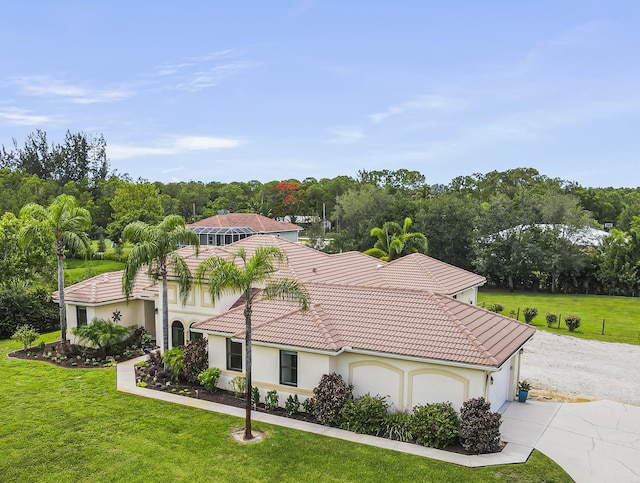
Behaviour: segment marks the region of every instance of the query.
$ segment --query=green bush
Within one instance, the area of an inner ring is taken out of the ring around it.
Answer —
[[[547,324],[548,328],[555,328],[557,324],[558,318],[557,314],[553,313],[547,313],[545,317]]]
[[[500,450],[500,433],[501,415],[490,411],[491,404],[482,397],[471,399],[463,403],[460,414],[460,435],[463,447],[469,452],[477,454],[492,453]]]
[[[175,347],[164,352],[162,356],[162,362],[165,367],[171,374],[171,378],[174,382],[181,378],[184,368],[184,352],[182,347]]]
[[[572,332],[579,328],[581,324],[581,319],[579,316],[575,315],[567,315],[564,319],[565,323],[567,326],[569,331]]]
[[[203,338],[196,341],[189,342],[183,347],[184,357],[183,365],[184,363],[183,374],[185,379],[191,383],[197,383],[199,374],[208,368],[207,339]]]
[[[241,397],[245,395],[246,389],[246,380],[245,376],[237,376],[231,379],[229,383],[232,391],[236,397]]]
[[[505,307],[503,304],[497,303],[493,303],[495,304],[491,304],[487,305],[486,309],[493,312],[497,313],[501,313],[504,311]]]
[[[221,374],[221,369],[214,367],[208,368],[200,373],[198,376],[198,381],[203,387],[212,392],[216,390],[219,379]]]
[[[265,409],[268,411],[273,411],[278,408],[279,398],[278,392],[275,390],[271,390],[266,393],[265,398]]]
[[[40,334],[36,331],[28,324],[23,325],[19,326],[12,336],[11,338],[23,344],[23,350],[26,352],[29,346],[38,338]]]
[[[343,377],[335,373],[323,375],[318,385],[313,391],[314,395],[311,401],[314,416],[319,423],[327,425],[335,424],[339,424],[339,418],[340,412],[346,401],[352,397],[353,385],[344,383]]]
[[[289,395],[286,401],[285,406],[285,410],[288,415],[291,416],[299,410],[300,406],[300,404],[299,399],[297,394],[293,394],[295,395]]]
[[[52,301],[51,293],[43,289],[30,290],[10,289],[1,289],[0,294],[0,339],[8,339],[13,335],[19,326],[27,324],[40,333],[45,333],[60,329],[58,305]]]
[[[378,435],[384,432],[384,422],[387,415],[387,410],[388,406],[384,396],[377,395],[373,397],[368,393],[361,396],[356,400],[347,400],[340,412],[341,420],[341,428],[363,434]]]
[[[128,337],[130,332],[128,328],[107,319],[94,318],[91,323],[78,327],[74,327],[70,330],[74,335],[78,336],[81,341],[90,343],[103,351],[105,356],[113,354],[123,340]]]
[[[309,416],[313,417],[314,412],[313,409],[313,403],[312,398],[308,398],[303,401],[302,406],[305,413]]]
[[[411,423],[411,430],[416,439],[419,444],[430,447],[443,448],[455,442],[459,435],[459,419],[455,410],[450,402],[438,403],[414,406]]]
[[[538,312],[537,308],[533,307],[526,307],[524,310],[523,314],[524,314],[525,321],[527,324],[531,324],[534,319],[538,314]]]
[[[405,442],[411,442],[414,438],[411,429],[411,422],[412,418],[411,414],[406,412],[395,411],[387,414],[384,421],[384,436],[393,440]]]
[[[254,386],[252,386],[252,391],[251,398],[254,408],[256,408],[260,401],[260,392],[258,387]]]

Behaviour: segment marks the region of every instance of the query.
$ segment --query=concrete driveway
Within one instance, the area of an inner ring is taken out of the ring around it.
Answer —
[[[523,404],[515,402],[509,404],[503,415],[502,436],[504,440],[536,448],[554,460],[577,482],[640,482],[640,407],[606,400],[585,403],[560,403],[529,401]]]

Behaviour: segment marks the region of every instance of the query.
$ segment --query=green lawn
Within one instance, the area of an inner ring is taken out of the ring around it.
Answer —
[[[124,263],[110,260],[89,260],[67,259],[64,261],[65,275],[65,286],[68,286],[97,275],[108,272],[116,271],[124,269]]]
[[[0,405],[3,409],[0,431],[0,478],[3,482],[100,481],[122,482],[153,481],[231,481],[235,482],[336,481],[426,481],[469,482],[506,481],[533,482],[572,481],[563,470],[539,452],[535,452],[526,464],[471,469],[441,462],[259,423],[254,426],[268,435],[262,443],[242,445],[231,438],[231,428],[243,426],[241,419],[115,392],[115,369],[61,369],[42,362],[16,361],[4,355],[20,345],[12,341],[0,341]],[[55,335],[45,336],[52,341]]]
[[[478,300],[479,305],[485,304],[500,303],[504,305],[506,309],[501,313],[508,316],[511,310],[520,311],[519,320],[524,320],[523,311],[525,307],[534,307],[538,309],[538,315],[532,323],[539,329],[561,334],[573,334],[578,337],[614,342],[623,342],[635,344],[640,344],[640,299],[636,297],[616,297],[610,296],[549,294],[526,292],[513,292],[485,289],[480,289]],[[559,328],[548,329],[545,316],[549,311],[563,317],[570,314],[581,316],[581,326],[575,333],[570,333],[562,320]],[[602,322],[605,318],[605,332],[602,336]]]

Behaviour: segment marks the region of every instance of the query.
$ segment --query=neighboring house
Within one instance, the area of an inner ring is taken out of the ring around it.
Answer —
[[[260,234],[267,234],[279,236],[294,242],[298,242],[298,234],[303,228],[291,223],[279,221],[257,214],[249,213],[232,213],[213,216],[186,226],[199,235],[201,245],[223,246],[228,245],[253,235]]]
[[[498,236],[505,239],[515,234],[519,234],[535,227],[544,232],[550,230],[555,230],[560,238],[566,239],[575,245],[583,247],[595,247],[600,246],[609,233],[607,231],[591,227],[574,227],[563,224],[537,224],[533,225],[518,225],[512,228],[503,230],[489,237],[491,240]]]
[[[367,393],[384,395],[396,409],[407,410],[420,403],[451,401],[458,410],[466,399],[482,396],[490,401],[494,411],[515,396],[519,374],[521,348],[536,333],[533,327],[475,306],[478,287],[485,282],[485,278],[420,254],[414,254],[386,263],[358,252],[351,252],[331,255],[274,236],[254,235],[228,247],[202,246],[197,257],[192,246],[179,250],[193,273],[202,260],[214,255],[225,257],[242,245],[250,255],[259,246],[276,245],[287,254],[289,265],[275,272],[274,277],[294,278],[303,282],[310,292],[311,308],[304,314],[295,304],[261,300],[258,294],[253,305],[253,383],[262,393],[275,388],[280,394],[280,403],[284,404],[289,393],[308,398],[324,373],[337,372],[354,385],[354,395]],[[205,287],[194,286],[185,306],[179,302],[176,282],[170,279],[168,285],[170,346],[182,345],[187,338],[207,337],[210,365],[222,369],[220,386],[224,387],[243,370],[244,327],[243,298],[238,294],[229,294],[213,302]],[[101,313],[123,309],[126,305],[114,286],[105,283],[108,293],[96,298],[102,301]],[[88,294],[101,290],[99,276],[66,289],[73,294]],[[71,314],[82,301],[81,296],[67,299],[67,310]],[[156,312],[154,333],[160,339],[162,314]],[[156,286],[154,297],[156,308],[160,308],[159,291]],[[150,300],[141,295],[128,303],[133,304]],[[69,317],[69,327],[73,326],[76,319]],[[132,320],[123,318],[123,323],[128,326]],[[114,300],[108,309],[107,298]]]

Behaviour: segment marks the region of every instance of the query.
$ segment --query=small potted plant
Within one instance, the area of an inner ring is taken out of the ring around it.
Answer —
[[[518,401],[522,403],[526,402],[531,385],[527,380],[523,380],[518,383]]]

